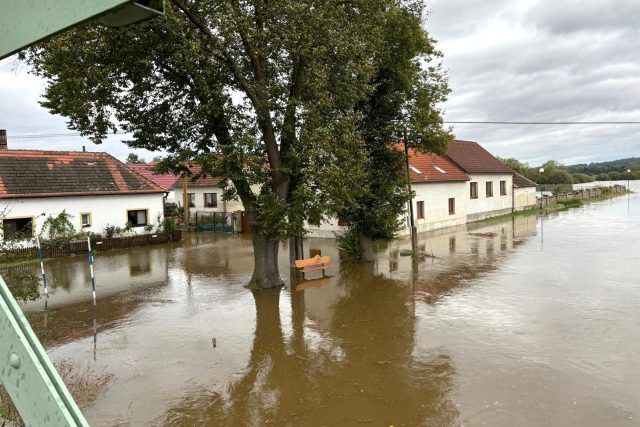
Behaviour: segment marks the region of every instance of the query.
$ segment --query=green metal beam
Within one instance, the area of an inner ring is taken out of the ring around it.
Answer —
[[[66,387],[12,295],[3,279],[0,276],[0,380],[11,397],[24,422],[29,426],[88,426],[87,422]]]
[[[112,26],[126,25],[164,13],[163,0],[142,0],[138,1],[126,0],[0,0],[0,59],[4,58],[65,29],[109,12],[99,20],[101,24]]]

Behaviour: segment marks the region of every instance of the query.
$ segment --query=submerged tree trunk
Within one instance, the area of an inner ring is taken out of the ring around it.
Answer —
[[[278,265],[278,259],[279,241],[268,237],[258,233],[254,232],[252,236],[255,263],[252,277],[247,287],[254,289],[265,289],[283,286],[283,282],[280,277]]]
[[[359,235],[359,241],[361,249],[362,256],[361,261],[369,262],[374,261],[375,258],[373,248],[373,241],[371,237],[366,235],[362,231]]]

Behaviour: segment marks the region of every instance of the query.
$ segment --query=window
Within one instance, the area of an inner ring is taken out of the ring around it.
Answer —
[[[506,181],[502,180],[504,181],[500,181],[500,193],[501,195],[505,195],[507,194],[506,185]]]
[[[448,199],[449,215],[454,215],[455,213],[455,198],[450,198]]]
[[[476,182],[470,182],[470,198],[473,199],[479,198],[478,197],[478,183]]]
[[[33,237],[33,218],[30,217],[26,218],[22,218],[4,219],[2,222],[3,235],[5,239],[18,239],[29,238]]]
[[[81,227],[90,227],[92,222],[91,213],[80,213],[81,225]]]
[[[338,226],[342,226],[345,227],[349,225],[348,221],[347,221],[343,219],[338,219]]]
[[[418,201],[416,205],[417,207],[417,219],[424,219],[424,201]]]
[[[142,227],[147,225],[147,210],[127,210],[127,218],[132,227]]]
[[[188,207],[195,207],[195,193],[188,193],[187,195],[187,199]]]
[[[486,197],[492,197],[493,195],[493,185],[492,181],[488,181],[487,183],[486,181]]]
[[[204,206],[207,207],[217,207],[217,193],[204,193]]]

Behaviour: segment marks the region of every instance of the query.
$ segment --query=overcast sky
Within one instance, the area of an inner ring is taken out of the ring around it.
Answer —
[[[452,121],[640,121],[640,0],[432,0],[427,4],[430,11],[426,26],[444,54],[444,67],[448,70],[452,92],[445,108],[445,119]],[[536,165],[553,158],[567,164],[640,156],[640,125],[508,126],[507,125],[454,125],[456,138],[478,141],[496,155],[518,158]],[[85,144],[89,150],[107,151],[123,160],[131,150],[119,141],[124,138],[117,134],[99,148],[81,137],[38,139],[11,139],[11,135],[66,133],[65,118],[51,115],[37,103],[44,86],[43,82],[27,73],[26,69],[15,69],[13,59],[0,60],[0,128],[7,128],[11,148],[80,149]],[[148,160],[154,154],[138,149],[138,154]]]

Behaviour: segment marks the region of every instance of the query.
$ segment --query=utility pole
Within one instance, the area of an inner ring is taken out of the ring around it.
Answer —
[[[189,222],[189,205],[188,201],[187,184],[187,177],[183,175],[183,200],[184,230],[188,232]]]
[[[417,254],[417,230],[415,226],[414,220],[413,209],[413,195],[411,186],[410,167],[409,156],[407,142],[407,134],[405,129],[404,134],[404,146],[408,184],[409,194],[411,195],[408,203],[409,205],[409,221],[411,240],[413,256],[415,257]]]

